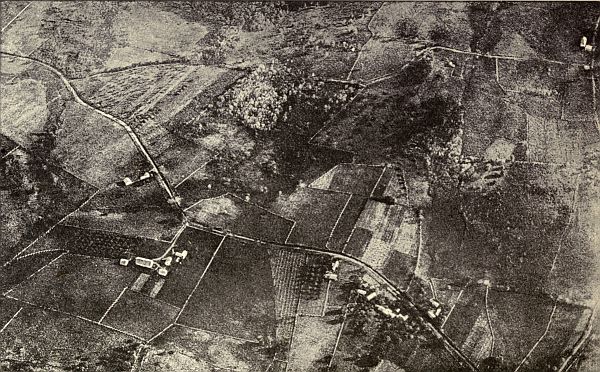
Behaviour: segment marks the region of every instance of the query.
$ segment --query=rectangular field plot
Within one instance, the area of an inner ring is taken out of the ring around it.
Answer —
[[[362,164],[339,164],[313,182],[309,187],[320,189],[325,189],[360,195],[365,197],[369,197],[381,178],[385,169],[385,166],[374,166]]]
[[[260,336],[274,336],[276,323],[275,310],[274,291],[268,252],[266,247],[248,244],[235,239],[228,238],[223,243],[200,283],[180,317],[179,323],[193,327],[252,340]]]
[[[183,233],[179,236],[174,249],[179,252],[186,250],[188,251],[188,257],[180,264],[175,265],[166,279],[165,283],[156,298],[164,301],[178,307],[182,307],[189,295],[193,290],[201,276],[209,263],[211,258],[224,238],[221,236],[202,231],[192,228],[186,228]]]
[[[356,224],[356,228],[346,247],[346,253],[358,253],[362,251],[360,258],[374,268],[383,269],[392,252],[409,257],[416,255],[418,240],[417,227],[413,211],[401,205],[390,205],[370,200],[366,204]]]
[[[340,319],[336,322],[336,317],[308,317],[300,316],[297,320],[293,339],[290,348],[288,371],[293,372],[301,372],[315,370],[320,366],[326,365],[322,360],[332,355],[338,333],[342,324]]]
[[[297,311],[299,302],[300,294],[299,288],[301,280],[300,276],[302,267],[306,259],[306,254],[303,252],[292,251],[278,248],[273,248],[269,251],[274,287],[276,294],[275,298],[276,310],[276,316],[279,321],[285,319],[293,319]],[[283,332],[282,337],[286,338],[291,336],[291,328],[289,333]],[[280,332],[278,326],[278,337]]]
[[[368,245],[371,240],[373,233],[369,230],[360,227],[356,227],[349,238],[347,243],[344,248],[343,252],[352,256],[357,257],[362,257],[367,248]]]
[[[327,247],[328,249],[340,252],[343,250],[346,243],[353,231],[356,223],[367,201],[367,198],[360,196],[352,195],[338,221],[327,243]]]
[[[98,230],[81,229],[76,227],[59,225],[50,233],[62,243],[61,248],[74,253],[92,256],[111,258],[120,258],[130,255],[149,257],[157,257],[163,254],[167,249],[170,243],[150,239],[130,236]]]
[[[85,360],[91,365],[96,366],[115,356],[109,351],[118,348],[124,353],[119,356],[128,361],[133,361],[133,352],[137,345],[131,337],[95,324],[73,317],[32,307],[25,307],[0,335],[0,354],[5,358],[13,359],[15,355],[11,350],[19,350],[20,356],[28,357],[47,362],[41,370],[50,371],[66,370],[62,368],[48,370],[44,368],[49,365],[70,366],[76,360]],[[6,369],[12,371],[18,370],[15,364],[15,369]]]
[[[571,126],[568,122],[560,120],[546,119],[526,114],[527,126],[528,161],[555,163],[561,164],[571,162],[578,163],[582,161],[581,140],[581,129],[576,126]]]
[[[102,322],[115,328],[137,336],[143,339],[148,339],[161,331],[172,322],[179,311],[179,308],[136,292],[127,289],[111,309],[105,317]]]
[[[98,321],[124,288],[128,286],[135,278],[136,272],[130,268],[119,266],[117,260],[108,260],[69,254],[65,254],[42,269],[29,279],[15,287],[9,294],[9,296],[41,306],[80,316],[91,320]]]
[[[276,212],[286,217],[296,221],[287,242],[293,244],[301,244],[318,247],[325,247],[331,233],[339,216],[348,200],[349,195],[329,191],[310,188],[300,188],[293,193],[286,201],[281,204]]]
[[[548,298],[515,293],[490,290],[488,301],[491,319],[495,337],[494,356],[502,356],[504,363],[515,367],[524,358],[544,332],[549,321],[553,306],[553,301]]]
[[[265,241],[273,242],[284,243],[293,225],[293,221],[277,215],[257,205],[246,202],[238,197],[230,194],[219,197],[203,200],[186,210],[193,219],[198,223],[225,231],[230,231],[236,234],[245,236]]]

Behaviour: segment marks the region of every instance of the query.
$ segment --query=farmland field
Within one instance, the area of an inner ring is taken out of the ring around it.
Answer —
[[[62,250],[81,255],[115,259],[127,257],[129,255],[138,255],[148,257],[156,257],[161,255],[168,249],[168,243],[154,240],[118,234],[101,230],[88,229],[84,229],[67,225],[58,224],[55,228],[18,256],[21,257],[48,250]]]
[[[11,297],[30,302],[40,306],[69,313],[93,320],[98,321],[123,289],[132,282],[136,274],[133,270],[118,265],[117,260],[108,260],[69,254],[65,254],[45,267],[32,277],[13,288],[10,293]]]
[[[333,228],[350,195],[310,188],[299,188],[285,200],[279,200],[277,205],[273,208],[275,212],[288,218],[296,221],[287,242],[293,244],[301,244],[320,247],[325,247],[328,239]]]
[[[582,133],[580,129],[577,125],[570,125],[565,121],[544,119],[527,115],[527,144],[529,161],[556,163],[561,164],[570,162],[576,164],[581,163],[582,159],[581,141]]]
[[[309,187],[320,189],[330,190],[354,194],[366,197],[371,196],[372,192],[379,182],[381,175],[385,171],[385,167],[373,166],[369,166],[362,164],[340,164],[313,182]]]
[[[0,335],[1,354],[3,359],[11,363],[7,370],[14,371],[19,369],[17,361],[22,360],[40,360],[43,370],[58,371],[84,366],[92,368],[105,368],[113,371],[122,370],[124,364],[133,362],[133,352],[138,344],[130,337],[83,320],[57,313],[30,307],[25,307]],[[45,369],[52,365],[54,369]]]
[[[252,371],[266,371],[270,361],[267,354],[260,351],[261,346],[257,344],[249,344],[245,341],[196,329],[191,329],[184,326],[175,325],[153,341],[153,345],[160,349],[168,351],[165,353],[158,353],[150,352],[144,361],[143,371],[150,372],[160,372],[189,366],[192,370],[206,368],[236,369]]]
[[[467,340],[472,329],[480,318],[485,319],[485,305],[484,301],[485,293],[485,288],[482,287],[470,286],[465,291],[457,303],[451,315],[446,322],[444,328],[446,334],[458,345],[463,345]]]
[[[293,225],[293,221],[281,217],[255,204],[251,204],[232,194],[228,194],[223,196],[215,198],[203,200],[186,210],[195,221],[204,225],[219,229],[223,231],[230,231],[237,234],[271,242],[284,243]]]
[[[327,244],[327,249],[338,251],[342,251],[346,243],[351,236],[357,221],[361,213],[367,202],[366,198],[360,196],[352,195],[345,209],[341,215],[337,224],[332,232]]]
[[[336,340],[338,334],[342,325],[341,321],[333,322],[337,319],[333,317],[326,317],[322,318],[299,316],[297,322],[293,340],[291,346],[291,351],[289,359],[288,371],[298,372],[311,371],[316,371],[327,365],[327,357],[332,354]]]
[[[31,275],[65,252],[59,251],[52,251],[50,252],[43,252],[24,258],[12,261],[9,265],[3,266],[0,270],[2,281],[1,280],[0,290],[5,292],[24,281]]]
[[[4,175],[0,180],[0,234],[2,238],[0,242],[0,260],[5,262],[25,248],[41,234],[58,222],[84,202],[95,191],[93,187],[81,181],[59,168],[47,165],[40,159],[18,149],[0,160],[0,172]]]
[[[301,275],[300,269],[303,263],[306,259],[306,254],[298,252],[276,248],[271,248],[269,252],[272,271],[273,284],[275,292],[275,312],[277,321],[276,336],[276,341],[290,344],[294,327],[295,317],[299,307]]]
[[[578,121],[592,120],[593,116],[593,107],[589,102],[589,98],[591,94],[592,85],[590,79],[584,79],[567,84],[566,91],[562,104],[562,111],[561,120]]]
[[[254,340],[259,336],[263,337],[275,335],[275,312],[274,291],[268,252],[265,247],[244,243],[235,239],[229,238],[224,241],[217,254],[180,317],[179,323],[186,325],[219,333]]]
[[[390,205],[370,200],[365,206],[357,222],[353,235],[358,232],[361,237],[365,230],[369,232],[369,239],[366,244],[365,249],[359,257],[374,268],[383,269],[387,261],[394,255],[394,263],[389,266],[397,267],[399,263],[397,259],[401,256],[406,256],[410,261],[410,256],[416,254],[416,247],[418,236],[414,228],[416,224],[411,222],[411,214],[415,213],[399,205]],[[361,239],[358,237],[351,237],[348,245],[352,247],[354,243],[355,239]]]
[[[553,301],[549,298],[539,297],[528,295],[490,290],[489,295],[489,307],[492,325],[495,332],[495,345],[493,353],[497,357],[501,356],[507,365],[516,365],[524,358],[544,332],[549,321],[553,306]]]
[[[0,10],[0,370],[36,372],[90,371],[105,372],[221,371],[252,372],[526,372],[590,370],[600,332],[592,326],[600,298],[600,229],[600,132],[598,127],[600,8],[591,2],[211,2],[83,2],[3,1]],[[155,261],[160,267],[142,268],[136,256]]]
[[[107,324],[115,328],[137,336],[143,339],[148,339],[157,334],[173,321],[179,310],[180,309],[171,305],[132,291],[127,289],[111,309],[103,320],[101,324]]]

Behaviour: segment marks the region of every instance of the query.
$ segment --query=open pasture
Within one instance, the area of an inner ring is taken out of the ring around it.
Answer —
[[[500,59],[497,61],[498,67],[498,79],[501,86],[506,89],[515,92],[542,97],[552,97],[558,100],[563,90],[563,85],[567,79],[573,78],[575,74],[568,66],[553,64],[537,60],[517,61]]]
[[[464,113],[463,155],[468,156],[483,157],[487,148],[499,138],[515,144],[526,139],[526,126],[525,111],[515,101],[504,99],[504,93],[494,80],[494,64],[492,60],[485,59],[474,62],[472,70],[467,74],[469,76],[463,99]]]
[[[41,32],[42,26],[40,20],[43,16],[51,4],[46,2],[32,2],[29,7],[4,30],[2,30],[2,50],[10,52],[25,55],[31,54],[43,44],[45,40]],[[9,15],[3,13],[3,17]],[[15,13],[11,19],[18,14]],[[23,6],[27,5],[24,2]]]
[[[375,38],[368,41],[362,50],[361,55],[357,61],[351,77],[360,81],[366,82],[389,74],[396,73],[415,56],[414,46],[402,40],[382,40]]]
[[[468,43],[473,33],[468,16],[468,5],[464,3],[445,3],[441,4],[425,3],[397,3],[392,2],[384,4],[371,25],[376,37],[385,41],[403,40],[409,44],[416,41],[429,40],[439,45],[461,49],[468,49]]]
[[[551,369],[558,365],[562,362],[562,357],[569,354],[572,348],[584,330],[585,324],[590,314],[590,310],[578,306],[561,303],[559,303],[554,312],[548,331],[534,350],[524,363],[526,370],[533,371],[537,371],[545,369]]]

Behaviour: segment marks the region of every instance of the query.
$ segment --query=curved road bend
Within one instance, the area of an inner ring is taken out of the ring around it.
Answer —
[[[426,311],[419,309],[408,295],[397,288],[395,284],[368,264],[352,256],[342,253],[305,245],[299,244],[280,243],[255,239],[229,232],[227,233],[210,228],[194,222],[189,222],[189,227],[219,235],[228,235],[235,238],[259,244],[267,244],[300,251],[327,255],[331,257],[349,262],[362,268],[375,278],[381,284],[385,285],[392,294],[405,300],[413,310],[417,311],[428,324],[437,336],[444,340],[445,345],[455,353],[473,371],[478,371],[477,367],[443,331],[429,320]]]
[[[75,101],[79,104],[91,109],[97,113],[123,127],[138,149],[152,166],[152,171],[157,175],[157,179],[162,188],[166,191],[170,198],[176,203],[178,207],[181,207],[179,202],[165,177],[160,171],[157,165],[138,136],[127,123],[99,109],[84,101],[78,94],[67,78],[56,68],[42,61],[32,57],[24,56],[4,51],[0,51],[0,54],[16,58],[33,62],[41,65],[48,69],[58,76],[73,96]]]

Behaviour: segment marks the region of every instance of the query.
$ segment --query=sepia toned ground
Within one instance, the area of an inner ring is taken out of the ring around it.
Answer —
[[[599,42],[600,8],[596,3],[472,2],[78,2],[2,1],[0,5],[0,327],[0,370],[15,371],[504,371],[595,371],[600,363],[597,309],[600,298],[600,191],[597,50],[585,51],[579,44],[583,35],[593,47]]]

